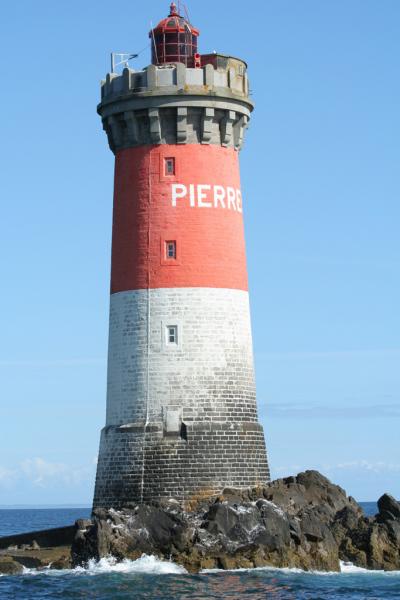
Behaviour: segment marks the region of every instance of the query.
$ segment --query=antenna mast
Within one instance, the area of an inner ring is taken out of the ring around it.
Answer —
[[[121,64],[125,64],[125,67],[128,67],[128,62],[134,58],[138,57],[138,54],[132,53],[118,53],[112,52],[111,55],[111,73],[115,73],[115,68],[121,65]]]
[[[154,52],[156,60],[157,65],[158,64],[158,60],[157,49],[155,41],[154,31],[152,21],[150,23],[151,28],[152,38],[154,48]]]

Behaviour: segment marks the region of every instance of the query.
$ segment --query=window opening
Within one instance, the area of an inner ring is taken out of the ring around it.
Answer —
[[[175,344],[175,346],[178,342],[178,335],[177,326],[175,325],[169,325],[171,326],[167,326],[167,343],[170,344]]]
[[[169,259],[176,259],[176,241],[170,240],[171,241],[166,241],[166,258]]]
[[[188,437],[187,436],[187,427],[185,423],[183,421],[181,424],[180,432],[180,436],[183,440],[187,441]]]
[[[175,173],[175,159],[172,157],[168,157],[170,158],[165,158],[165,175],[174,175]]]

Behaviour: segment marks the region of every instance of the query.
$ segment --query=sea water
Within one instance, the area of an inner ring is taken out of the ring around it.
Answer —
[[[206,571],[196,575],[190,575],[182,567],[167,561],[161,561],[152,556],[144,556],[137,560],[118,563],[111,557],[97,562],[91,561],[87,569],[80,568],[64,571],[51,570],[41,571],[27,568],[21,576],[0,576],[0,598],[17,600],[34,599],[83,599],[116,600],[134,599],[199,600],[213,599],[224,600],[284,600],[288,599],[311,600],[330,599],[359,600],[363,599],[385,600],[400,599],[400,572],[389,573],[368,571],[343,564],[341,573],[304,572],[296,569],[275,569],[269,568],[228,571]],[[0,510],[0,535],[71,524],[74,519],[89,516],[90,509],[76,509],[58,509]],[[375,514],[376,503],[365,503],[363,507],[367,514]]]

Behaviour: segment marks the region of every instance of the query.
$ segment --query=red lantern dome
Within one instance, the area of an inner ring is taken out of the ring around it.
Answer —
[[[173,62],[180,62],[190,67],[196,66],[195,55],[197,55],[197,39],[199,35],[199,30],[195,28],[183,17],[178,12],[176,4],[173,1],[170,6],[170,12],[167,18],[161,20],[155,28],[149,32],[149,36],[152,40],[152,63],[158,65]]]

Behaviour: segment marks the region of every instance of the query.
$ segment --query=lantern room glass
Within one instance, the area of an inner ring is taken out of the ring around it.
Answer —
[[[198,53],[198,42],[199,30],[192,26],[187,19],[181,16],[175,3],[171,3],[169,16],[159,22],[157,26],[150,31],[149,35],[151,39],[152,57],[152,63],[158,65],[167,63],[180,62],[189,67],[196,67],[194,55]]]
[[[189,32],[184,33],[172,32],[166,32],[155,34],[152,46],[152,64],[160,64],[172,62],[181,62],[190,67],[194,65],[194,56],[197,52],[197,36],[193,35]]]

